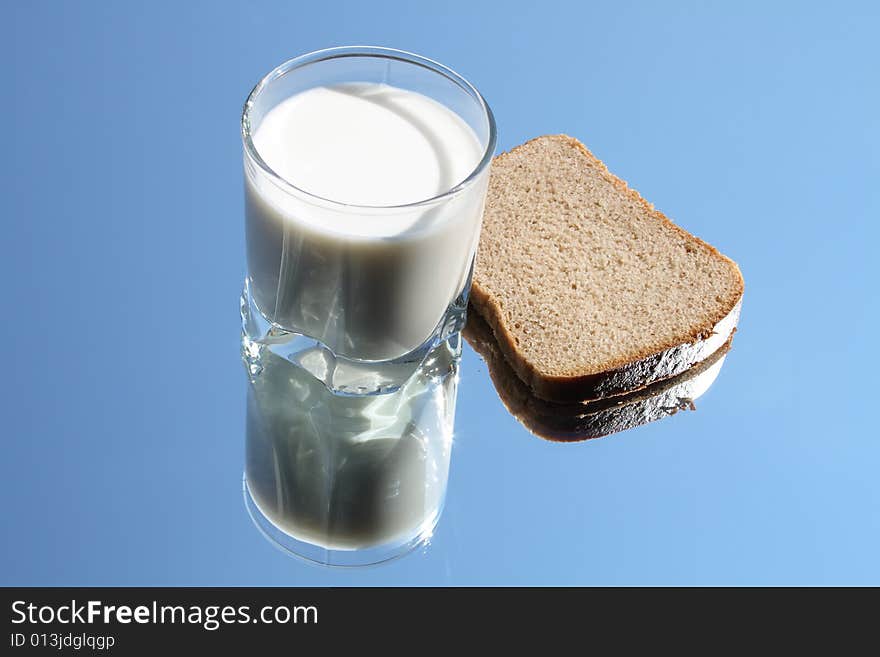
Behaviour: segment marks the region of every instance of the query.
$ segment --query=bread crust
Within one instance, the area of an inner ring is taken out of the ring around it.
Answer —
[[[695,410],[694,401],[711,386],[718,374],[732,343],[732,336],[707,358],[683,373],[628,394],[600,399],[574,402],[549,402],[535,396],[529,387],[518,377],[501,351],[491,329],[477,313],[470,315],[463,334],[470,345],[486,361],[491,379],[504,406],[525,428],[538,437],[555,442],[577,442],[606,436],[652,422],[685,410]]]
[[[630,392],[681,373],[707,358],[729,339],[736,327],[739,318],[744,287],[744,280],[737,264],[709,244],[689,233],[671,221],[625,182],[616,176],[578,140],[566,134],[538,137],[497,156],[495,161],[500,161],[529,144],[540,139],[551,139],[563,142],[578,149],[599,166],[603,175],[621,191],[641,204],[650,214],[689,241],[698,244],[729,265],[735,277],[736,289],[716,317],[710,317],[704,325],[693,327],[693,333],[683,342],[664,341],[656,351],[646,349],[629,359],[609,362],[607,369],[601,372],[567,375],[554,375],[541,372],[531,363],[520,356],[513,337],[503,321],[501,310],[496,301],[479,284],[478,276],[474,277],[469,303],[490,327],[505,358],[522,381],[528,385],[536,396],[551,401],[575,401],[601,398]]]

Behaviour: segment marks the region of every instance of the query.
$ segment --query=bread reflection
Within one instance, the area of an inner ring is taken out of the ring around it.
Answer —
[[[486,363],[492,381],[501,400],[509,412],[532,433],[543,439],[560,442],[573,442],[602,437],[652,422],[685,411],[696,410],[695,400],[705,393],[716,379],[731,345],[732,337],[710,357],[683,373],[627,394],[600,399],[577,402],[552,402],[536,397],[529,388],[514,372],[501,352],[491,329],[475,310],[469,308],[468,322],[463,334],[467,341]]]

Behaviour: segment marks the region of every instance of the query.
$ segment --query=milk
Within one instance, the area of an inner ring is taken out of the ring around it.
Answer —
[[[357,550],[406,544],[431,532],[442,508],[447,484],[455,406],[460,338],[438,346],[418,372],[395,393],[371,397],[337,396],[301,368],[272,353],[267,353],[261,371],[250,378],[247,417],[246,452],[246,479],[249,496],[262,516],[289,537],[328,550]]]
[[[358,360],[380,361],[398,358],[421,346],[435,331],[453,300],[466,288],[480,226],[488,174],[488,166],[469,183],[443,199],[430,201],[466,180],[483,158],[483,149],[474,131],[453,111],[426,96],[384,84],[352,83],[307,89],[276,104],[253,129],[253,145],[275,178],[245,156],[246,230],[250,292],[261,314],[276,327],[318,340],[338,355]]]

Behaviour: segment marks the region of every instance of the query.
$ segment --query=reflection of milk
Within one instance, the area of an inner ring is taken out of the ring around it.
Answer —
[[[276,174],[301,190],[351,206],[325,203],[281,186],[245,158],[246,224],[250,290],[262,314],[279,327],[317,339],[340,355],[363,360],[390,360],[417,348],[431,335],[449,305],[466,284],[481,220],[488,168],[472,184],[438,202],[407,206],[448,191],[472,174],[482,156],[481,144],[473,131],[457,114],[424,95],[384,85],[360,83],[313,88],[287,99],[270,110],[254,129],[253,141],[259,155]],[[353,206],[405,206],[394,208]]]
[[[262,371],[251,377],[248,399],[246,450],[246,477],[248,489],[259,510],[281,531],[299,540],[327,549],[342,550],[360,549],[407,542],[432,529],[440,511],[445,495],[452,439],[460,342],[457,337],[435,349],[424,365],[397,393],[355,398],[331,394],[323,384],[295,365],[269,352],[264,357]]]

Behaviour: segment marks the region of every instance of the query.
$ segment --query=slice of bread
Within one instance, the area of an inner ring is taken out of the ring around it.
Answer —
[[[605,436],[652,422],[688,410],[695,410],[694,401],[707,391],[717,377],[730,347],[732,338],[707,358],[684,372],[631,393],[602,399],[582,402],[551,402],[537,398],[512,369],[502,353],[490,327],[474,312],[469,315],[464,335],[468,342],[487,364],[491,379],[504,406],[524,427],[537,436],[555,442],[576,442]]]
[[[683,372],[717,351],[729,339],[737,324],[744,283],[736,263],[674,224],[615,176],[575,138],[560,135],[539,137],[494,158],[470,299],[473,307],[490,326],[500,348],[513,369],[538,397],[550,400],[585,400],[626,393]]]

